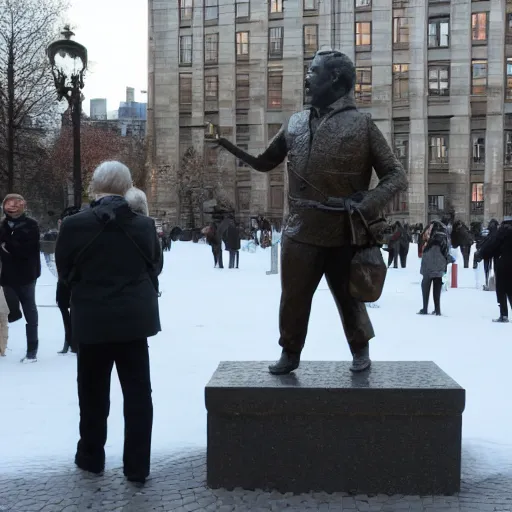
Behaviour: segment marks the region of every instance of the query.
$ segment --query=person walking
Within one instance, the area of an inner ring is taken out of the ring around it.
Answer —
[[[512,216],[506,216],[500,227],[485,239],[475,256],[476,261],[494,261],[494,265],[496,278],[496,293],[500,311],[500,317],[493,322],[504,323],[509,323],[507,299],[512,307]]]
[[[492,257],[488,258],[483,258],[485,280],[484,291],[489,291],[490,274],[492,269],[494,268],[493,262],[493,258]],[[486,230],[485,229],[483,233],[485,237],[481,244],[484,244],[486,239],[492,238],[497,232],[499,228],[499,222],[495,219],[491,219]]]
[[[124,197],[132,185],[131,173],[126,166],[118,162],[105,162],[95,169],[89,190],[95,199],[89,209],[67,218],[62,223],[56,247],[56,262],[59,276],[71,289],[71,315],[73,338],[78,345],[78,393],[80,413],[80,436],[74,462],[80,469],[99,474],[104,471],[111,374],[115,363],[123,394],[124,402],[125,436],[123,461],[125,475],[129,481],[144,483],[150,472],[150,459],[153,412],[148,345],[147,338],[155,335],[161,330],[158,303],[158,275],[161,268],[161,252],[154,220],[133,212]]]
[[[422,289],[423,307],[419,312],[420,315],[427,315],[428,311],[429,297],[431,288],[433,288],[433,296],[435,308],[433,314],[441,317],[441,306],[440,302],[443,283],[443,277],[446,273],[448,264],[454,261],[449,252],[448,235],[443,224],[435,220],[431,226],[427,242],[423,251],[420,271],[423,278],[421,287]]]
[[[20,361],[24,363],[36,363],[39,342],[38,335],[38,312],[35,297],[36,283],[41,274],[40,243],[40,233],[38,223],[26,215],[26,201],[20,194],[8,194],[3,200],[3,209],[5,217],[0,226],[0,257],[2,266],[0,277],[0,284],[4,289],[8,304],[21,303],[26,323],[27,348],[25,357]],[[8,308],[13,312],[15,307]]]

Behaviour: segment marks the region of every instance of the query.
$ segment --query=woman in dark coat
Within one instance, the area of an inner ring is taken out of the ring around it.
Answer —
[[[474,239],[469,228],[460,220],[456,220],[453,225],[451,236],[452,247],[455,249],[460,248],[463,258],[464,264],[464,268],[469,268],[469,263],[471,248],[474,242]]]
[[[124,450],[124,473],[128,480],[143,483],[149,475],[153,413],[148,345],[147,338],[155,335],[161,330],[158,305],[158,278],[162,265],[162,254],[154,221],[131,210],[123,195],[132,187],[131,174],[127,167],[118,162],[105,162],[95,170],[91,184],[91,191],[95,198],[90,208],[65,219],[61,226],[56,248],[56,262],[59,276],[71,289],[71,317],[74,341],[78,344],[78,392],[80,412],[80,437],[74,462],[79,468],[95,473],[102,473],[105,463],[104,445],[107,439],[107,421],[110,405],[110,384],[112,368],[115,363],[124,396],[125,437]]]
[[[224,241],[226,250],[229,251],[229,268],[232,269],[234,268],[239,269],[239,253],[241,246],[240,237],[240,233],[239,229],[236,225],[234,219],[230,218],[227,227],[224,232],[224,236],[223,241]]]
[[[423,251],[420,272],[423,277],[422,284],[423,307],[418,313],[422,315],[427,315],[430,291],[433,286],[433,294],[435,309],[434,314],[441,317],[441,310],[440,301],[443,282],[442,279],[447,270],[448,263],[452,263],[453,259],[449,253],[448,239],[446,229],[442,223],[434,221],[431,228],[426,245]]]
[[[476,261],[485,260],[493,261],[494,259],[496,276],[496,290],[497,298],[500,309],[500,315],[498,319],[493,321],[500,323],[509,323],[507,299],[512,304],[512,217],[505,217],[504,221],[499,228],[493,234],[488,236],[475,256]]]

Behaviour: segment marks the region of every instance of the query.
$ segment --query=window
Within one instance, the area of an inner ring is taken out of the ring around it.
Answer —
[[[245,162],[239,159],[238,159],[237,163],[237,167],[241,168],[248,167],[250,167]],[[238,143],[237,146],[241,149],[247,152],[248,150],[248,144],[244,143]]]
[[[318,0],[304,0],[304,11],[317,11],[318,9]]]
[[[472,82],[471,95],[485,95],[487,86],[487,60],[472,60]]]
[[[512,13],[507,13],[506,16],[506,34],[507,36],[511,36],[512,34]]]
[[[436,165],[444,164],[448,164],[448,150],[447,141],[448,137],[444,135],[431,135],[429,138],[429,163]]]
[[[279,124],[269,124],[268,127],[268,140],[269,142],[277,135],[281,128],[281,125]]]
[[[487,12],[482,12],[480,13],[472,13],[472,42],[485,42],[487,39]]]
[[[250,205],[251,191],[250,187],[241,187],[237,189],[237,195],[238,211],[250,211]]]
[[[428,67],[428,94],[431,96],[449,96],[449,65],[433,65]]]
[[[428,198],[428,205],[429,213],[433,213],[442,212],[444,211],[444,196],[442,195],[429,195]]]
[[[248,125],[237,124],[236,127],[236,136],[237,144],[241,142],[250,140],[250,126]]]
[[[205,0],[204,15],[205,22],[206,21],[210,21],[217,20],[218,18],[219,11],[218,6],[218,0]]]
[[[428,45],[430,48],[441,47],[449,47],[449,19],[435,19],[429,21],[428,30]]]
[[[401,192],[394,196],[392,206],[392,211],[395,212],[406,212],[408,209],[408,193],[406,192]]]
[[[270,208],[276,210],[281,211],[284,206],[284,187],[281,185],[272,185],[270,188]]]
[[[218,152],[216,147],[210,144],[206,145],[205,146],[205,161],[207,166],[216,166],[218,162],[217,160]]]
[[[205,64],[218,64],[218,55],[219,39],[218,34],[205,34]]]
[[[249,18],[250,16],[250,5],[249,0],[237,0],[235,8],[236,12],[236,18]]]
[[[395,154],[404,168],[404,169],[408,170],[408,151],[409,135],[405,134],[394,135],[394,148]]]
[[[236,74],[236,109],[249,109],[250,95],[250,85],[249,74]]]
[[[269,10],[270,14],[275,14],[284,12],[283,11],[283,0],[270,0],[269,5]]]
[[[471,214],[484,214],[484,183],[472,183],[471,194]]]
[[[355,0],[355,6],[356,8],[367,7],[371,7],[371,0]]]
[[[190,21],[192,20],[193,8],[193,0],[180,0],[180,21]]]
[[[409,89],[408,64],[394,64],[393,67],[393,99],[398,100],[403,100],[408,99],[409,95]]]
[[[186,35],[184,36],[180,36],[179,43],[180,59],[179,61],[180,65],[192,65],[192,35]]]
[[[318,47],[318,25],[304,25],[303,32],[304,38],[303,42],[304,58],[310,58],[314,56],[317,51]]]
[[[507,80],[506,87],[506,99],[508,100],[512,100],[512,58],[507,58],[506,67],[506,76]]]
[[[476,164],[485,164],[485,134],[473,134],[472,138],[473,140],[472,145],[473,143],[473,162]]]
[[[205,102],[216,102],[218,99],[218,76],[205,76]]]
[[[249,32],[236,32],[236,51],[237,59],[241,59],[248,58],[249,54]]]
[[[512,182],[505,182],[504,199],[504,216],[508,216],[512,215]]]
[[[408,19],[405,17],[394,17],[393,20],[393,44],[403,44],[409,42],[409,32]]]
[[[192,74],[179,74],[179,102],[180,106],[185,107],[191,107],[192,103]]]
[[[275,27],[269,29],[269,58],[276,58],[281,59],[283,55],[283,34],[284,30],[283,27]]]
[[[505,148],[504,161],[505,165],[510,166],[512,165],[512,131],[506,131],[505,134]]]
[[[356,46],[366,46],[371,45],[371,22],[356,22],[356,40],[355,42]]]
[[[283,78],[281,73],[271,72],[273,73],[269,73],[268,80],[268,96],[267,105],[268,109],[278,110],[282,108],[282,86]]]
[[[371,103],[372,87],[372,70],[369,66],[364,68],[356,68],[356,73],[355,96],[356,100],[361,103]]]

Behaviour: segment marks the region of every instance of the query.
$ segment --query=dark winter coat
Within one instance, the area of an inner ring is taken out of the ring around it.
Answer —
[[[162,254],[154,222],[151,218],[134,213],[122,197],[110,196],[93,203],[92,207],[64,220],[57,240],[55,257],[59,278],[71,288],[71,314],[73,331],[76,343],[92,344],[96,343],[133,341],[153,336],[160,331],[160,323],[158,303],[158,277],[162,268]]]
[[[225,231],[223,240],[225,244],[226,250],[231,251],[239,251],[241,247],[239,230],[236,226],[234,222],[231,222]]]
[[[447,234],[441,231],[437,231],[431,235],[424,249],[421,263],[420,272],[423,277],[432,278],[442,278],[447,271],[447,265],[453,261],[449,253]]]
[[[451,236],[452,247],[456,249],[460,247],[465,247],[473,245],[474,240],[473,236],[469,228],[461,221],[456,221],[453,226]]]
[[[475,256],[478,260],[494,258],[496,270],[497,274],[512,276],[512,221],[504,221],[499,228],[487,237],[483,242],[479,250]]]
[[[351,231],[346,212],[318,210],[318,204],[326,203],[328,197],[357,200],[361,211],[369,221],[378,218],[380,214],[398,192],[405,189],[407,185],[406,175],[402,166],[370,115],[357,110],[353,94],[348,94],[331,105],[330,111],[321,121],[313,135],[310,128],[310,116],[316,115],[313,108],[296,113],[282,127],[263,154],[257,157],[250,157],[226,139],[219,139],[219,143],[237,156],[243,157],[248,164],[258,171],[269,172],[280,164],[288,157],[289,193],[289,215],[283,233],[296,241],[319,246],[333,247],[351,244]],[[366,232],[358,216],[353,216],[357,245],[367,243]],[[369,190],[373,167],[380,180],[376,188]]]
[[[3,286],[17,286],[26,285],[37,280],[41,276],[40,235],[38,223],[25,215],[23,215],[15,220],[7,216],[1,224],[0,229],[0,245],[5,244],[0,250],[0,256],[2,264],[0,283]]]

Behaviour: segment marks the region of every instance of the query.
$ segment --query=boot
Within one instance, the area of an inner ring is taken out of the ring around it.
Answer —
[[[355,349],[351,349],[353,357],[353,362],[350,368],[351,372],[361,372],[370,368],[371,364],[369,353],[369,345],[368,342],[365,346]]]
[[[493,322],[496,323],[509,323],[509,320],[507,316],[500,316],[498,319],[494,319]]]
[[[99,474],[103,473],[105,463],[103,459],[96,459],[90,456],[84,454],[78,451],[75,456],[75,463],[77,467],[84,471],[87,471],[95,474]]]
[[[421,309],[418,313],[418,315],[427,315],[428,313],[425,309]]]
[[[280,359],[274,364],[269,366],[269,372],[274,375],[285,375],[290,373],[298,368],[300,364],[300,353],[295,353],[289,352],[283,349]]]
[[[434,316],[442,316],[441,313],[442,312],[433,311],[431,314]]]
[[[70,347],[68,342],[66,340],[65,342],[62,350],[57,353],[60,354],[67,354],[69,350]]]

